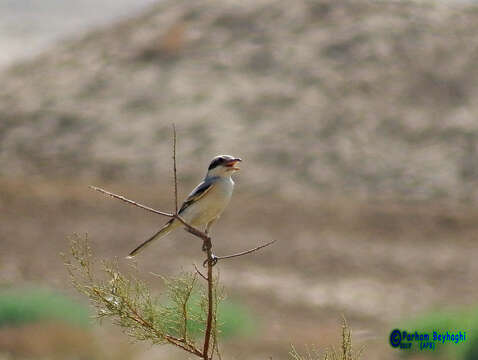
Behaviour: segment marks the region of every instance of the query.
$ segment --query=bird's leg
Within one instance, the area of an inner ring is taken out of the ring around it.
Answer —
[[[215,220],[215,219],[206,224],[205,234],[209,236],[209,241],[204,241],[202,250],[208,253],[208,258],[204,261],[203,266],[205,266],[208,262],[213,266],[217,263],[218,259],[212,252],[212,244],[209,235],[210,229]]]
[[[212,226],[215,221],[215,219],[212,220],[206,224],[205,233],[205,234],[209,236],[210,230]],[[203,242],[203,245],[202,250],[205,252],[207,252],[208,248],[208,245],[211,246],[211,243],[207,244],[206,242]]]
[[[211,228],[214,223],[215,223],[216,219],[214,219],[212,220],[206,224],[205,234],[206,233],[208,236],[210,232],[210,230]]]

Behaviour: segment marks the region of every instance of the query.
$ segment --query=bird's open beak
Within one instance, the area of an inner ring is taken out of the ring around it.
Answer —
[[[235,159],[229,161],[226,165],[226,167],[230,168],[231,170],[235,170],[237,171],[241,169],[237,166],[237,163],[243,161],[239,158],[235,158]]]

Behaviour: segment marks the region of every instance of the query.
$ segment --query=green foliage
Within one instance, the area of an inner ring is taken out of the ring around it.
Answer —
[[[196,275],[185,273],[179,277],[169,279],[163,278],[166,288],[166,297],[168,301],[166,305],[160,303],[158,298],[152,296],[145,283],[133,277],[124,276],[118,269],[115,263],[102,262],[100,267],[102,276],[97,276],[91,250],[87,240],[77,236],[72,239],[70,257],[65,257],[65,263],[71,276],[71,280],[77,290],[86,295],[96,309],[97,317],[101,319],[108,318],[121,327],[128,335],[137,340],[146,340],[156,344],[164,344],[169,343],[183,348],[192,353],[199,352],[188,329],[188,321],[201,321],[205,315],[188,313],[187,308],[194,287],[197,281]]]
[[[322,357],[319,351],[315,348],[311,349],[307,347],[305,354],[300,354],[293,345],[289,354],[291,360],[359,360],[363,351],[363,347],[358,351],[353,352],[352,346],[351,331],[344,317],[343,319],[342,328],[342,336],[340,349],[336,350],[333,346],[326,350],[322,355]]]
[[[461,331],[465,331],[467,335],[466,341],[459,344],[437,344],[435,351],[427,352],[426,356],[440,358],[449,358],[467,360],[474,360],[478,358],[478,337],[474,335],[478,334],[478,307],[443,311],[432,311],[401,324],[399,328],[412,332],[426,333],[431,334],[435,331],[439,333],[455,333]],[[402,351],[403,356],[407,357],[415,353],[418,347],[413,348],[409,351]]]
[[[196,340],[200,335],[204,335],[208,311],[207,287],[202,284],[203,280],[195,273],[182,272],[179,276],[168,278],[160,276],[165,286],[165,293],[159,296],[153,296],[144,282],[134,277],[123,275],[118,269],[117,264],[103,261],[100,266],[101,276],[97,275],[96,266],[87,240],[76,236],[72,241],[70,257],[65,257],[65,262],[71,277],[71,281],[77,289],[88,297],[95,308],[99,319],[108,318],[121,327],[128,335],[137,340],[147,340],[154,344],[171,344],[180,347],[193,354],[201,356]],[[224,337],[244,333],[252,328],[252,321],[245,309],[231,302],[224,301],[223,291],[217,286],[218,278],[212,280],[212,343],[211,350],[217,352],[217,341],[220,331]],[[217,309],[222,310],[219,318]]]
[[[75,325],[86,326],[89,322],[89,316],[88,311],[85,307],[58,293],[49,290],[36,288],[30,288],[14,289],[8,288],[0,290],[0,327],[16,325],[44,321],[55,321],[64,322]]]

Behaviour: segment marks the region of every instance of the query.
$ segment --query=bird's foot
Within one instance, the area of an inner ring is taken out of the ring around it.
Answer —
[[[203,267],[206,267],[208,263],[209,264],[212,266],[215,266],[219,260],[218,257],[213,254],[211,254],[211,258],[210,259],[206,259],[203,263]]]

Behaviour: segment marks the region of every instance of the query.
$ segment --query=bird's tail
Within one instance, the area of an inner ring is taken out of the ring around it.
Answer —
[[[160,229],[153,235],[137,247],[126,257],[128,258],[132,258],[137,255],[137,254],[143,250],[155,240],[157,240],[167,235],[168,234],[178,226],[181,224],[176,219],[172,219],[169,221]]]

